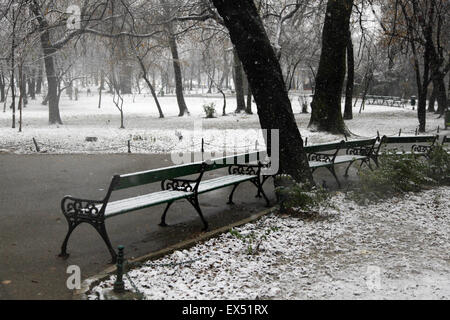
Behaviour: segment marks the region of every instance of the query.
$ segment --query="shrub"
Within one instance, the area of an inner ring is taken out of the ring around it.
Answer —
[[[441,146],[435,146],[430,154],[429,162],[428,160],[427,165],[427,175],[434,180],[440,183],[446,184],[450,184],[450,154]]]
[[[308,211],[328,200],[329,196],[328,192],[323,188],[311,185],[307,183],[297,183],[290,175],[280,175],[275,178],[275,183],[276,187],[275,191],[280,207],[281,212],[291,211],[300,212]]]
[[[215,103],[213,101],[212,103],[206,104],[203,105],[203,108],[206,115],[206,118],[215,118],[216,111],[215,107]]]
[[[438,145],[430,154],[429,159],[420,158],[414,155],[398,154],[394,153],[390,154],[383,154],[380,158],[380,167],[376,168],[372,171],[366,168],[359,171],[358,173],[360,180],[359,188],[352,193],[352,198],[358,202],[376,201],[404,193],[420,191],[428,186],[450,182],[450,155]]]

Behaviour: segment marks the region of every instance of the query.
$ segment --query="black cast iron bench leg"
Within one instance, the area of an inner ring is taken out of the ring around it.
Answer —
[[[265,200],[266,202],[266,207],[270,207],[270,202],[265,193],[262,187],[262,183],[260,182],[259,178],[257,178],[253,180],[250,181],[257,187],[258,191],[258,194],[261,194]]]
[[[266,181],[272,176],[263,176],[261,186],[263,186],[265,182]],[[259,198],[261,198],[262,197],[260,191],[258,187],[258,191],[256,196],[254,197]]]
[[[235,203],[232,201],[234,193],[236,189],[239,185],[240,184],[235,184],[232,190],[232,191],[229,196],[229,200],[228,200],[227,204],[231,205]]]
[[[68,221],[68,231],[61,247],[61,251],[59,255],[58,256],[64,259],[66,259],[70,256],[69,255],[67,252],[67,247],[68,241],[72,233],[75,229],[80,223],[78,222],[74,222]]]
[[[332,166],[326,167],[332,174],[337,182],[339,188],[341,188],[341,184],[336,174],[334,167],[334,165]]]
[[[352,165],[355,161],[351,161],[353,162],[350,162],[346,169],[344,176],[346,178],[349,176],[348,173],[349,170]]]
[[[199,204],[198,197],[196,196],[188,198],[187,199],[189,202],[195,209],[199,215],[204,225],[204,227],[202,230],[202,231],[206,231],[208,228],[208,224],[204,217]]]
[[[117,260],[117,255],[112,246],[105,227],[104,221],[90,221],[72,222],[68,221],[69,227],[68,232],[65,238],[61,248],[61,252],[58,256],[65,259],[69,257],[69,255],[67,252],[67,247],[68,241],[72,233],[78,225],[84,222],[89,224],[93,226],[97,231],[100,235],[104,241],[110,253],[112,258],[111,263],[115,263]]]
[[[110,240],[107,233],[104,221],[94,224],[91,223],[91,224],[98,232],[104,241],[111,255],[112,261],[111,259],[111,264],[113,264],[117,262],[117,255],[111,244]]]
[[[174,202],[172,201],[170,202],[168,202],[163,214],[161,217],[161,221],[159,225],[159,226],[163,227],[167,227],[168,225],[166,223],[166,215],[168,211],[168,210],[172,204]]]

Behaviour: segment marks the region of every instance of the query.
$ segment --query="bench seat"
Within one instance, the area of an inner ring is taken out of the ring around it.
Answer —
[[[309,161],[308,163],[309,163],[310,168],[317,168],[322,167],[333,166],[333,163],[331,162],[314,161]]]
[[[105,212],[105,218],[107,218],[133,211],[181,199],[186,198],[193,195],[193,192],[178,191],[170,190],[166,190],[140,196],[125,199],[111,202],[108,203]],[[204,193],[254,179],[258,177],[255,175],[230,175],[207,180],[201,181],[198,190],[198,194]],[[97,205],[97,207],[100,211],[102,205]]]
[[[335,159],[334,163],[337,164],[348,163],[352,161],[354,161],[363,160],[368,158],[367,156],[357,155],[341,155],[343,156],[338,155]]]
[[[207,180],[201,181],[198,190],[199,194],[211,191],[225,187],[237,184],[243,182],[253,180],[259,177],[256,175],[230,175]]]
[[[142,209],[160,204],[185,198],[194,194],[190,192],[167,190],[162,191],[135,197],[125,199],[111,202],[108,203],[105,212],[105,218],[114,216],[136,210]],[[98,208],[100,209],[103,205],[99,205]]]

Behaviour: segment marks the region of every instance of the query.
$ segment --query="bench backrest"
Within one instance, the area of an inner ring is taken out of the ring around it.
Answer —
[[[339,150],[340,149],[344,146],[345,142],[343,141],[339,141],[341,142],[328,143],[324,144],[312,145],[304,147],[305,152],[308,154],[322,152]]]
[[[203,169],[203,172],[210,171],[226,167],[235,164],[244,164],[253,162],[264,159],[265,155],[265,152],[255,152],[251,153],[241,154],[231,156],[212,159],[206,162],[197,162],[150,170],[114,176],[110,188],[111,191],[135,187],[165,180],[177,178],[200,173]],[[202,165],[206,163],[204,167]]]
[[[418,136],[393,136],[389,137],[387,136],[383,136],[382,141],[382,143],[387,144],[393,144],[412,143],[432,143],[434,144],[438,136],[434,135],[429,135],[425,136],[416,135]]]
[[[363,147],[374,146],[378,139],[379,138],[370,138],[372,139],[355,140],[349,141],[345,141],[344,146],[344,148],[356,148]]]

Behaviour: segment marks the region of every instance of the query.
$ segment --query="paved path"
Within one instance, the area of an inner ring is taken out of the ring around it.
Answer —
[[[106,268],[110,258],[109,254],[102,240],[90,225],[80,225],[69,240],[68,252],[72,255],[67,261],[57,257],[61,243],[67,231],[67,224],[61,212],[60,201],[65,194],[92,199],[102,199],[113,174],[131,172],[171,165],[170,155],[22,155],[0,154],[0,299],[71,299],[72,293],[66,287],[66,270],[69,265],[79,265],[84,279]],[[203,227],[195,210],[185,201],[179,201],[174,204],[168,214],[169,228],[162,228],[157,225],[164,206],[158,206],[134,212],[107,220],[107,228],[113,245],[125,244],[127,257],[137,257],[166,247],[196,235]],[[225,205],[230,190],[222,189],[201,196],[200,200],[204,213],[210,224],[211,229],[221,227],[249,216],[253,213],[263,209],[265,202],[254,197],[255,189],[251,184],[247,183],[240,186],[235,194],[235,206]],[[270,180],[265,187],[270,199],[274,200],[273,185]],[[324,170],[323,175],[331,187],[335,184],[331,176]],[[159,184],[152,184],[140,190],[159,190]],[[120,192],[119,196],[133,195],[128,189]],[[322,182],[322,173],[319,177],[315,172],[316,181]],[[216,176],[221,172],[212,172],[207,175]]]

